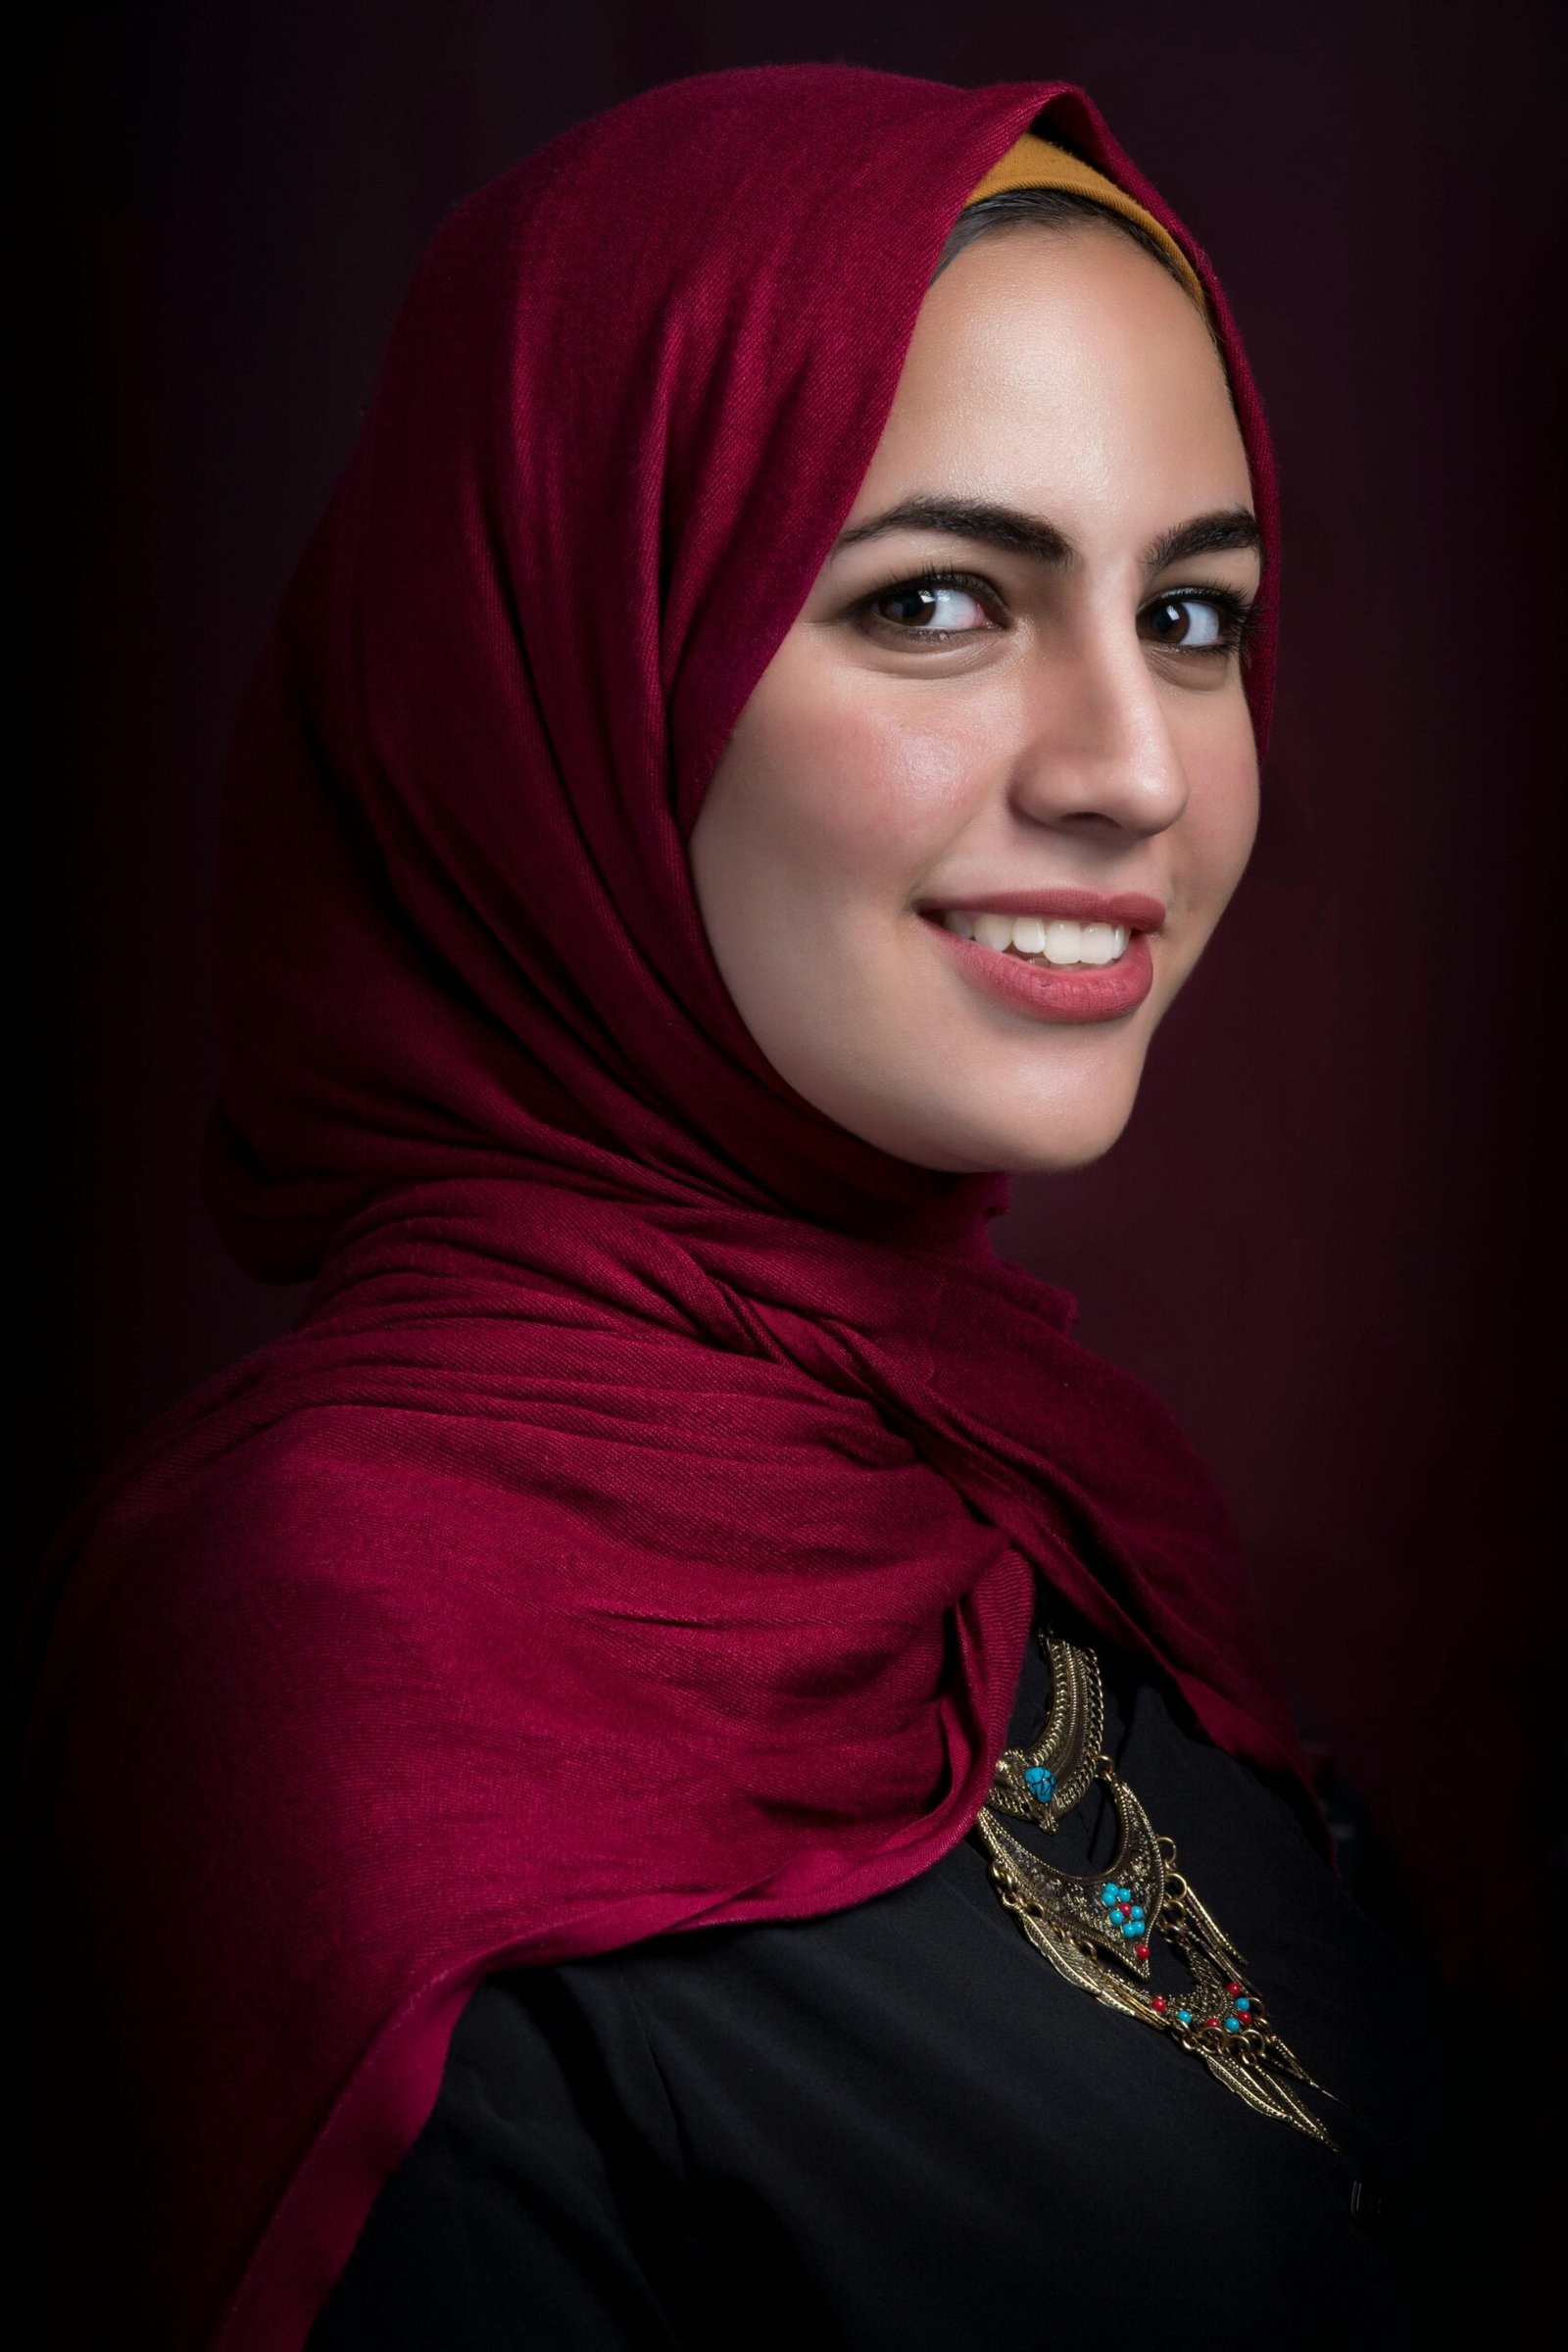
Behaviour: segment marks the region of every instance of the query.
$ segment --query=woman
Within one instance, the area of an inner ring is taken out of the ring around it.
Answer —
[[[315,1281],[303,1323],[154,1431],[75,1530],[31,1739],[33,1808],[49,1824],[41,1969],[61,2339],[240,2347],[729,2344],[764,2311],[850,2347],[1145,2326],[1193,2346],[1387,2342],[1410,2312],[1432,2203],[1420,2180],[1433,2052],[1423,1995],[1336,1886],[1217,1503],[1155,1399],[1070,1341],[1070,1305],[990,1253],[1001,1169],[1064,1169],[1102,1152],[1126,1119],[1152,1028],[1203,947],[1248,858],[1272,662],[1273,488],[1258,404],[1208,265],[1071,89],[961,90],[842,69],[786,69],[677,84],[579,127],[463,208],[418,274],[356,459],[294,585],[239,733],[221,883],[222,1092],[209,1192],[229,1242],[256,1272]]]

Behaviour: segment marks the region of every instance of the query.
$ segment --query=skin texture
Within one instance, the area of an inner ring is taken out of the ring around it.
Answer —
[[[1257,766],[1238,650],[1222,640],[1257,587],[1257,554],[1237,548],[1149,567],[1154,542],[1197,517],[1250,508],[1248,466],[1219,362],[1197,309],[1160,267],[1115,230],[1093,222],[1064,231],[1023,225],[983,237],[941,272],[923,305],[890,417],[845,534],[914,499],[1005,506],[1050,525],[1071,548],[1054,561],[921,523],[837,547],[738,720],[689,843],[694,886],[715,960],[742,1019],[778,1073],[808,1102],[863,1139],[914,1163],[945,1170],[1062,1170],[1094,1160],[1126,1124],[1152,1034],[1201,952],[1245,867],[1256,825]],[[1150,892],[1167,910],[1150,940],[1154,986],[1140,1007],[1105,1021],[1040,1020],[999,1002],[965,976],[920,909],[1013,891],[1064,887]],[[956,587],[917,584],[932,565],[965,575]],[[1221,602],[1168,599],[1195,587],[1221,591]]]

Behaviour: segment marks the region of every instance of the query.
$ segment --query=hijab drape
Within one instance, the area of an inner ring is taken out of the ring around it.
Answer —
[[[800,1916],[856,1902],[917,1874],[965,1834],[1002,1744],[1037,1577],[1174,1683],[1215,1741],[1271,1773],[1294,1769],[1290,1729],[1259,1654],[1225,1515],[1156,1398],[1070,1339],[1070,1300],[996,1260],[985,1236],[1000,1187],[899,1164],[830,1124],[771,1073],[729,1005],[697,918],[683,846],[717,754],[841,527],[883,426],[921,296],[966,191],[1036,122],[1154,211],[1200,270],[1224,349],[1272,562],[1274,512],[1267,443],[1244,361],[1208,265],[1075,91],[1045,83],[966,91],[855,69],[792,68],[710,76],[656,91],[574,129],[466,203],[437,237],[407,300],[358,450],[293,585],[241,722],[227,801],[217,920],[223,1077],[208,1193],[229,1244],[255,1272],[315,1281],[303,1324],[169,1415],[106,1483],[62,1545],[67,1577],[31,1732],[28,1803],[44,1843],[43,2068],[67,2139],[60,2275],[83,2340],[276,2352],[300,2344],[376,2192],[429,2111],[455,2015],[486,1971],[593,1953],[666,1930]],[[1272,651],[1265,633],[1248,682],[1261,730]]]

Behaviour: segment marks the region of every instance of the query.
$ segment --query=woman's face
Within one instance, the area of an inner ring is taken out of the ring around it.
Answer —
[[[1091,223],[1064,233],[1024,226],[985,236],[949,266],[926,296],[887,426],[841,539],[744,710],[714,775],[690,842],[696,893],[716,962],[741,1016],[768,1060],[799,1094],[845,1128],[906,1160],[945,1170],[1063,1170],[1102,1153],[1127,1121],[1152,1033],[1201,952],[1244,868],[1255,830],[1257,770],[1237,645],[1259,575],[1247,463],[1219,362],[1194,304],[1154,262],[1118,231]]]

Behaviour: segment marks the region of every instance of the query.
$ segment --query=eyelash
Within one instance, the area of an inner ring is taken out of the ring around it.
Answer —
[[[1258,598],[1250,598],[1218,581],[1192,580],[1161,592],[1140,608],[1140,614],[1162,603],[1206,603],[1216,611],[1222,630],[1218,646],[1190,650],[1244,655],[1262,615]],[[1179,654],[1189,649],[1173,647],[1164,650]]]
[[[881,585],[857,602],[852,614],[864,624],[885,629],[891,639],[949,646],[981,632],[917,629],[880,620],[873,609],[884,600],[913,589],[955,589],[969,594],[994,617],[1005,608],[992,583],[976,574],[935,565]],[[1140,614],[1162,603],[1200,602],[1210,605],[1219,616],[1222,634],[1217,646],[1187,649],[1177,646],[1160,649],[1186,658],[1219,653],[1244,655],[1262,615],[1260,603],[1218,581],[1193,580],[1161,592],[1139,608]]]

